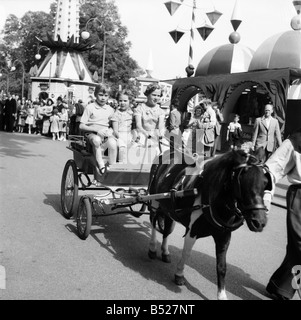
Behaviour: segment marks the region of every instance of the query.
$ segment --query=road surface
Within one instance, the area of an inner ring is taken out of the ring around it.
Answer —
[[[183,242],[184,228],[178,224],[170,239],[171,264],[165,264],[160,259],[150,260],[147,255],[150,232],[149,215],[144,215],[138,218],[128,215],[105,217],[92,227],[91,235],[84,241],[78,238],[74,220],[67,220],[61,215],[60,198],[60,186],[63,169],[67,160],[72,158],[72,152],[66,148],[68,142],[53,141],[48,138],[34,135],[0,132],[0,262],[2,275],[5,270],[6,280],[0,279],[0,300],[61,300],[65,299],[88,300],[216,300],[215,250],[212,237],[198,240],[187,265],[185,276],[188,284],[178,288],[173,281],[176,264],[180,257]],[[250,232],[245,224],[233,234],[227,257],[228,267],[226,279],[228,298],[234,300],[271,300],[265,291],[265,287],[272,273],[280,264],[285,254],[286,236],[284,201],[287,182],[283,181],[278,185],[275,200],[278,206],[273,206],[267,226],[263,232],[257,234]]]

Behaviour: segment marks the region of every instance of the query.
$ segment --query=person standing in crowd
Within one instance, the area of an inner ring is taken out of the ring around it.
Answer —
[[[15,95],[12,95],[8,94],[8,98],[5,103],[5,121],[6,131],[9,132],[13,132],[14,130],[14,124],[17,114],[17,103],[15,97]]]
[[[117,144],[119,149],[118,154],[118,159],[120,163],[127,163],[127,150],[131,143],[133,139],[132,132],[133,116],[133,112],[130,106],[133,99],[133,96],[131,92],[127,90],[123,90],[117,94],[117,99],[119,107],[115,112],[112,117],[111,122],[112,120],[112,126],[114,135],[117,139]]]
[[[46,136],[48,136],[50,132],[50,122],[49,120],[53,110],[53,103],[52,99],[48,98],[46,101],[46,103],[43,99],[41,102],[43,113],[43,119],[42,134]]]
[[[144,145],[148,144],[150,146],[159,144],[159,138],[164,135],[165,127],[165,113],[159,104],[161,100],[162,94],[162,90],[159,84],[155,83],[154,85],[153,83],[148,85],[144,93],[147,98],[146,102],[141,104],[135,109],[134,114],[137,130],[140,140],[140,144]]]
[[[168,133],[169,131],[168,137],[170,141],[170,146],[171,150],[175,148],[176,149],[181,150],[182,146],[182,134],[180,129],[182,116],[181,112],[179,110],[179,101],[178,99],[174,99],[171,103],[170,109],[170,113],[168,119],[167,127]]]
[[[52,135],[52,140],[60,140],[59,137],[59,130],[60,116],[58,115],[58,111],[57,107],[54,107],[53,109],[53,113],[51,117],[50,118],[50,131]]]
[[[96,101],[87,105],[82,116],[80,126],[80,130],[84,131],[85,135],[92,146],[96,162],[94,170],[94,179],[92,183],[97,186],[102,185],[97,179],[107,171],[105,170],[109,170],[109,166],[105,163],[102,155],[102,151],[108,149],[109,165],[116,163],[117,157],[117,142],[115,137],[113,137],[113,131],[110,127],[110,121],[115,111],[108,103],[111,91],[109,85],[101,83],[97,85],[94,92],[96,99]]]
[[[5,106],[6,96],[4,93],[2,96],[1,94],[0,101],[0,131],[4,131],[5,127]]]
[[[75,105],[75,117],[76,115],[75,124],[75,135],[81,135],[80,129],[79,129],[81,118],[83,114],[85,107],[82,100],[80,98],[77,103]]]
[[[27,111],[27,116],[25,122],[28,126],[28,134],[30,134],[32,133],[32,129],[34,124],[34,114],[35,110],[33,104],[31,100],[28,100]]]
[[[43,122],[43,106],[45,105],[43,101],[39,102],[34,102],[35,108],[35,124],[36,128],[35,132],[37,135],[41,135],[42,134]]]
[[[62,109],[60,113],[58,113],[59,117],[59,136],[58,140],[61,141],[66,141],[67,135],[67,128],[69,116],[68,111],[68,106],[66,102],[63,102],[64,107]]]
[[[264,116],[262,117],[256,118],[254,125],[253,131],[252,142],[252,146],[253,150],[263,147],[265,151],[266,160],[268,159],[275,149],[276,147],[281,145],[282,141],[280,129],[278,120],[273,117],[272,118],[273,108],[272,104],[269,103],[265,105],[264,112]]]
[[[271,203],[275,189],[275,184],[286,176],[288,180],[291,184],[288,189],[286,194],[287,210],[286,226],[287,232],[287,239],[286,254],[283,261],[277,270],[273,274],[270,279],[266,288],[268,293],[272,295],[275,300],[288,300],[293,298],[296,292],[301,296],[300,270],[301,266],[301,177],[301,128],[290,135],[270,157],[265,163],[273,177],[273,187],[271,192],[265,190],[264,201],[268,211],[270,211]]]
[[[24,99],[20,100],[20,98],[17,103],[17,130],[19,133],[23,133],[25,125],[25,121],[27,117],[27,108],[26,103]]]
[[[212,107],[216,114],[216,118],[215,133],[214,145],[213,146],[211,149],[211,157],[214,157],[216,153],[217,148],[220,143],[221,139],[221,127],[224,120],[223,114],[220,111],[218,102],[214,102],[213,104],[212,102]]]
[[[68,122],[67,131],[68,135],[75,135],[76,117],[76,108],[74,100],[74,98],[72,98],[72,100],[68,102]]]
[[[59,113],[61,113],[62,109],[64,105],[63,104],[63,99],[60,95],[57,99],[56,107],[57,107]]]
[[[240,115],[236,114],[234,116],[233,122],[230,122],[227,129],[226,141],[229,141],[230,146],[231,150],[236,150],[240,148],[241,144],[242,134],[242,130],[241,125],[239,122],[240,117],[238,116]]]

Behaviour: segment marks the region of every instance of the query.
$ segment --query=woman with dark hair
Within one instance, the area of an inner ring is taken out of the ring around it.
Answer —
[[[288,300],[293,298],[296,292],[301,296],[301,209],[301,128],[289,136],[271,156],[265,163],[273,177],[273,187],[272,192],[265,191],[264,202],[269,212],[276,183],[286,176],[288,180],[291,184],[288,189],[286,194],[287,208],[287,239],[286,254],[282,263],[276,271],[272,275],[267,286],[267,291],[271,294],[274,299],[281,300]]]
[[[159,138],[164,135],[165,127],[165,113],[159,104],[161,100],[162,94],[162,89],[158,83],[153,83],[148,85],[144,93],[148,100],[144,103],[141,103],[136,109],[135,107],[134,115],[137,129],[140,139],[141,144],[145,145],[147,141],[153,144],[158,145]]]

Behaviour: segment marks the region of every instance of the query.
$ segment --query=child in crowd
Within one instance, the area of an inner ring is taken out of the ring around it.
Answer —
[[[68,105],[65,103],[62,104],[64,105],[61,112],[62,113],[59,113],[60,120],[59,121],[59,136],[58,140],[62,141],[66,141],[67,136],[67,132],[68,114]]]
[[[28,102],[27,116],[25,122],[28,126],[28,134],[30,134],[32,133],[32,129],[34,122],[34,115],[35,109],[30,99]]]
[[[240,125],[239,120],[240,118],[238,114],[236,114],[235,113],[233,122],[230,122],[227,129],[227,133],[226,140],[229,141],[230,145],[230,148],[236,150],[240,147],[241,143],[242,133],[241,123]]]
[[[53,109],[53,114],[50,118],[50,123],[51,123],[50,127],[50,131],[52,134],[52,140],[59,140],[59,124],[60,118],[58,114],[58,109],[59,108],[55,107]]]
[[[133,116],[133,112],[131,109],[130,104],[132,100],[132,94],[129,90],[124,90],[119,92],[117,96],[117,100],[119,105],[119,107],[115,112],[111,119],[112,123],[113,131],[114,135],[117,139],[117,143],[119,150],[119,162],[126,163],[127,151],[127,147],[131,144],[132,140],[132,132]]]

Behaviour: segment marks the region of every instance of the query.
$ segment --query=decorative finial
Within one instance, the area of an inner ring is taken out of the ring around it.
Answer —
[[[185,69],[187,76],[187,77],[191,77],[194,73],[195,69],[194,71],[194,66],[190,64],[185,68]]]
[[[231,23],[233,27],[234,31],[234,32],[231,33],[229,37],[229,40],[231,44],[236,44],[241,40],[240,35],[237,31],[237,30],[240,25],[242,21],[240,18],[241,14],[238,0],[236,0],[236,1],[232,15],[231,19]]]
[[[296,31],[301,30],[301,14],[300,16],[301,10],[301,1],[299,0],[295,1],[293,1],[293,4],[296,10],[297,14],[297,15],[293,17],[291,21],[291,25],[292,29]]]

